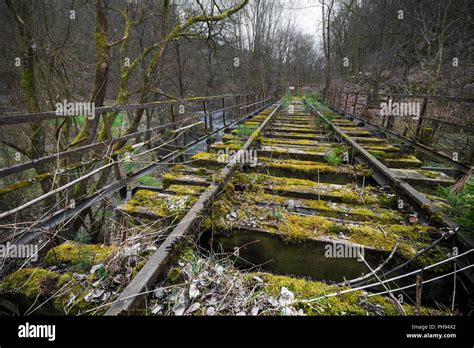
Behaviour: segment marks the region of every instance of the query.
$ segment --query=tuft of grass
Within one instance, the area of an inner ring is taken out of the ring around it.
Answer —
[[[235,133],[239,138],[243,138],[248,137],[254,132],[256,131],[258,127],[255,126],[239,125]]]
[[[287,93],[282,99],[282,107],[284,108],[288,107],[293,99],[293,97],[288,91]]]
[[[336,166],[340,165],[342,163],[343,159],[342,154],[343,156],[344,150],[342,147],[338,147],[334,149],[333,149],[325,155],[325,160],[330,164]]]
[[[446,209],[446,213],[457,223],[471,235],[474,235],[474,178],[471,178],[466,184],[461,192],[457,193],[452,192],[449,187],[442,187],[438,189],[439,193],[449,202],[449,208]]]
[[[148,175],[138,179],[138,182],[146,186],[157,187],[161,187],[161,181],[153,176]]]

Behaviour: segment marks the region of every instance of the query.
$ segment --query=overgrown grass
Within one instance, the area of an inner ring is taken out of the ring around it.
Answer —
[[[327,109],[328,105],[326,101],[320,93],[314,93],[311,91],[306,91],[304,97],[310,105],[311,105],[315,107]]]

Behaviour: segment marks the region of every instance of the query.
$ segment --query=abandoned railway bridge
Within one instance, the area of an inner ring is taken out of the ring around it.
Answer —
[[[472,174],[473,149],[459,154],[458,141],[472,141],[474,126],[429,116],[430,107],[443,102],[462,107],[472,107],[473,99],[436,96],[396,95],[371,95],[359,92],[319,90],[318,85],[304,86],[279,86],[273,92],[244,95],[228,95],[96,108],[95,113],[107,131],[106,140],[78,146],[35,159],[0,168],[2,209],[0,239],[11,246],[34,245],[37,257],[2,258],[1,296],[16,305],[21,313],[102,314],[109,315],[140,314],[260,314],[262,310],[242,300],[238,308],[224,304],[233,285],[205,302],[206,290],[225,282],[226,273],[239,274],[239,287],[244,292],[262,288],[267,313],[283,313],[322,314],[443,314],[452,309],[458,297],[467,304],[474,279],[472,265],[474,239],[471,231],[462,230],[445,212],[446,200],[438,193]],[[418,118],[381,115],[373,101],[409,100],[422,104]],[[58,116],[53,112],[1,116],[0,125],[3,129],[26,123],[46,123],[79,116]],[[146,121],[134,133],[122,133],[130,113],[145,111]],[[9,202],[8,197],[26,188],[49,187],[47,191],[31,190],[22,202]],[[443,129],[436,136],[456,135],[445,142],[449,148],[435,148],[434,129]],[[452,294],[458,276],[463,284],[456,299]],[[231,270],[213,266],[232,261]],[[121,123],[109,123],[109,115],[114,114]],[[297,299],[282,301],[289,293]]]

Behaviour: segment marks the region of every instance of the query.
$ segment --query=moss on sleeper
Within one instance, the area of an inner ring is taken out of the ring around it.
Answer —
[[[39,304],[49,299],[45,306],[51,305],[59,313],[71,315],[75,315],[80,314],[97,307],[97,303],[89,302],[85,301],[85,296],[91,291],[91,287],[80,283],[71,273],[65,273],[61,274],[41,268],[24,268],[8,275],[0,285],[1,292],[11,293],[17,296],[21,296],[32,302],[37,300]],[[105,312],[106,308],[97,308],[97,314],[101,314]]]
[[[420,170],[416,170],[416,172],[422,175],[432,179],[436,179],[439,178],[440,174],[437,172],[426,170],[418,169]]]
[[[321,214],[327,217],[344,218],[356,221],[378,221],[391,223],[404,221],[405,217],[396,210],[386,209],[371,206],[363,207],[350,205],[342,203],[333,203],[321,200],[301,199],[294,199],[286,197],[264,193],[244,192],[242,195],[244,201],[259,203],[273,203],[286,206],[291,199],[297,207],[303,207],[317,210]]]
[[[71,241],[67,241],[56,247],[49,250],[45,258],[45,262],[48,264],[57,266],[65,264],[74,268],[79,266],[79,267],[87,269],[95,264],[104,263],[118,248],[114,246],[105,246],[98,244],[87,244]]]
[[[263,145],[284,144],[290,145],[307,146],[320,146],[320,142],[316,141],[303,139],[299,140],[295,139],[294,140],[290,139],[281,139],[265,138],[261,141]]]
[[[149,211],[156,216],[161,218],[165,218],[167,217],[176,219],[182,217],[190,206],[195,203],[197,199],[195,196],[185,195],[180,196],[168,195],[157,192],[145,190],[140,190],[124,205],[123,210],[131,212]]]
[[[388,145],[365,145],[364,148],[370,152],[375,152],[379,151],[384,153],[391,152],[400,152],[400,148],[394,146]]]
[[[367,186],[362,190],[358,190],[352,185],[336,185],[326,184],[304,179],[280,177],[271,176],[259,173],[245,173],[237,172],[231,181],[235,187],[241,187],[248,191],[269,191],[270,194],[273,190],[277,192],[288,191],[317,192],[316,189],[329,195],[339,199],[341,202],[351,204],[362,204],[379,206],[385,208],[390,208],[395,207],[396,200],[396,196],[390,196],[373,187]]]
[[[296,160],[288,159],[275,159],[264,157],[259,157],[259,161],[267,167],[282,169],[292,172],[299,172],[308,175],[317,175],[317,173],[338,174],[356,174],[362,176],[369,176],[372,174],[370,170],[362,166],[345,166],[343,165],[335,166],[323,163],[311,161]]]
[[[256,275],[264,281],[263,291],[269,295],[278,298],[283,287],[293,292],[298,302],[294,305],[296,309],[301,309],[307,315],[356,315],[360,316],[373,315],[401,315],[395,303],[387,297],[379,296],[367,297],[365,292],[360,291],[356,291],[324,299],[310,303],[300,302],[298,301],[312,299],[347,289],[346,287],[339,287],[321,282],[285,276],[268,274],[269,273],[252,273],[247,276],[249,283]],[[438,315],[442,314],[441,312],[425,307],[420,308],[422,315]],[[409,315],[415,315],[415,308],[411,305],[403,304],[405,312]]]
[[[283,131],[294,132],[296,131],[295,130],[302,132],[312,132],[317,133],[318,131],[316,128],[312,127],[289,127],[277,126],[273,126],[268,129],[271,131],[274,129],[279,131],[279,132]],[[297,133],[299,134],[299,132],[295,132]]]
[[[199,196],[200,194],[206,190],[206,187],[201,186],[185,185],[171,185],[163,192],[182,196],[191,195]]]
[[[435,228],[419,225],[384,224],[383,229],[378,223],[348,221],[313,215],[309,216],[292,214],[284,209],[279,209],[277,213],[275,208],[258,206],[247,202],[235,202],[228,195],[224,195],[213,204],[210,217],[204,226],[218,232],[228,233],[239,227],[246,227],[251,220],[253,228],[277,235],[287,242],[302,242],[309,239],[317,240],[323,238],[328,238],[336,241],[340,240],[340,233],[344,234],[349,242],[389,252],[398,244],[397,254],[406,259],[413,257],[417,252],[431,243],[431,236],[436,232]],[[436,262],[442,254],[431,253],[426,257]],[[226,217],[232,211],[236,213],[237,219],[229,221]]]
[[[215,151],[224,150],[239,150],[242,148],[243,144],[239,144],[232,142],[226,142],[224,143],[215,143],[211,145],[211,150]]]

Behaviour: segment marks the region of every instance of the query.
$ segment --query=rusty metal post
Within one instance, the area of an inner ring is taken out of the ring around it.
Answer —
[[[420,114],[420,116],[418,119],[415,134],[415,139],[418,139],[420,135],[421,129],[423,125],[423,120],[427,106],[428,102],[428,97],[425,97],[423,103]]]
[[[113,139],[112,128],[110,120],[107,116],[107,112],[102,114],[104,124],[106,131],[107,137],[111,140]],[[117,180],[121,180],[122,179],[122,175],[120,169],[119,163],[115,163],[113,166],[115,174]],[[111,159],[116,162],[118,158],[118,155],[114,155],[112,154]],[[112,153],[113,153],[113,144],[111,144],[109,149],[111,154]]]
[[[226,118],[225,101],[225,97],[223,97],[222,100],[222,109],[223,109],[222,111],[223,125],[226,126]]]
[[[347,105],[349,96],[349,92],[346,92],[346,96],[344,108],[344,111],[347,112]]]
[[[416,302],[415,307],[417,316],[418,315],[420,315],[421,301],[422,297],[423,273],[423,268],[420,273],[417,275],[416,280]]]
[[[355,115],[356,115],[357,106],[358,100],[358,94],[356,91],[355,95],[355,99],[353,107],[353,111],[352,114]]]
[[[237,118],[240,119],[241,112],[240,109],[240,95],[236,96],[235,100],[235,104],[237,112]]]
[[[383,119],[385,123],[385,127],[386,129],[390,129],[392,128],[393,118],[394,117],[391,112],[390,115],[384,115],[384,117]],[[390,101],[394,102],[392,96],[388,95],[386,101],[388,106],[390,103]],[[383,122],[382,125],[383,127]],[[380,114],[380,111],[379,112]]]
[[[174,111],[174,104],[171,104],[170,107],[171,118],[173,125],[175,140],[174,140],[176,148],[177,146],[178,148],[179,144],[178,139],[176,131],[177,131],[176,116],[175,112]]]
[[[208,122],[207,107],[207,102],[205,98],[203,101],[203,110],[205,117],[205,125],[206,135],[208,135],[209,131],[209,127],[211,132],[212,132],[212,117],[209,117],[209,121]],[[207,147],[207,151],[210,152],[210,150],[211,140],[209,139],[206,140]]]
[[[146,111],[146,130],[148,131],[151,129],[151,125],[154,111],[156,109],[152,108],[151,109],[151,110],[147,108]],[[152,147],[152,145],[150,141],[151,139],[151,132],[148,132],[145,136],[145,142],[147,142],[147,149],[151,149]]]

